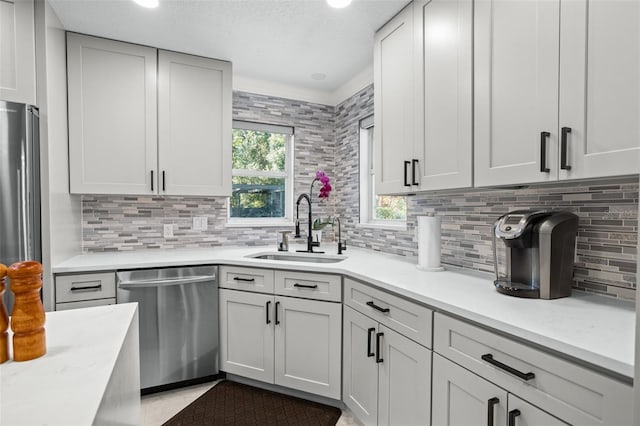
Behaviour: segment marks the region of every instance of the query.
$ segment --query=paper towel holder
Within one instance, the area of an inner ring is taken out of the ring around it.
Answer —
[[[433,262],[432,261],[431,266],[421,265],[422,261],[420,259],[422,255],[420,252],[420,237],[418,236],[419,257],[419,261],[416,267],[419,270],[427,272],[441,272],[445,270],[445,269],[441,264],[439,260],[440,254],[440,225],[438,217],[437,226],[437,231],[435,235],[438,241],[437,251],[438,261],[437,266],[433,266]],[[434,218],[435,214],[434,212],[427,212],[425,216],[429,218]],[[418,229],[415,230],[419,233]]]

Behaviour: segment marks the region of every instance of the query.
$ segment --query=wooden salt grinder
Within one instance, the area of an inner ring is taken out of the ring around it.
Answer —
[[[8,332],[9,320],[8,314],[4,302],[3,298],[6,286],[5,283],[5,279],[7,271],[7,267],[0,263],[0,364],[6,362],[9,358]]]
[[[11,288],[15,296],[14,306],[11,318],[11,328],[13,332],[13,355],[14,361],[27,361],[43,356],[46,352],[46,345],[44,323],[45,325],[45,314],[43,305],[41,301],[39,291],[42,286],[42,265],[34,261],[16,262],[8,268]]]

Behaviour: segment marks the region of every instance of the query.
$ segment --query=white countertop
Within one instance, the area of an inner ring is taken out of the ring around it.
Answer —
[[[350,247],[345,253],[349,257],[340,263],[322,264],[255,259],[244,256],[275,250],[272,246],[257,247],[225,247],[205,249],[187,249],[100,253],[80,255],[54,266],[53,273],[63,273],[203,264],[223,264],[336,273],[357,279],[425,304],[437,310],[448,312],[582,361],[629,380],[633,378],[635,330],[635,308],[632,303],[574,291],[572,297],[553,300],[524,299],[502,295],[495,290],[491,276],[456,270],[440,272],[423,272],[416,268],[414,259]],[[320,248],[335,255],[336,244],[328,243]],[[290,246],[291,252],[302,247]]]
[[[18,425],[89,425],[93,424],[130,325],[137,308],[137,303],[122,304],[47,313],[45,322],[47,352],[43,357],[24,362],[9,361],[0,365],[0,424],[9,426]]]

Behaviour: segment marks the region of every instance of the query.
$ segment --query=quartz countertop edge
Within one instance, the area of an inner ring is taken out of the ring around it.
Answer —
[[[505,296],[495,291],[490,274],[449,268],[443,272],[425,272],[417,269],[414,258],[349,247],[346,260],[336,263],[314,263],[257,259],[248,256],[277,251],[269,246],[244,246],[191,249],[175,249],[92,253],[79,255],[53,266],[53,272],[57,274],[206,264],[229,265],[340,274],[423,304],[438,311],[449,313],[557,353],[569,359],[574,359],[621,380],[630,382],[634,374],[635,308],[631,302],[575,291],[571,297],[552,300],[528,299]],[[335,254],[335,244],[328,243],[320,248],[331,254]],[[291,244],[290,252],[305,248]]]
[[[88,425],[94,422],[128,331],[137,309],[137,303],[120,304],[47,313],[45,326],[47,346],[47,354],[31,361],[19,362],[10,361],[0,366],[2,405],[0,416],[0,424],[49,425]]]

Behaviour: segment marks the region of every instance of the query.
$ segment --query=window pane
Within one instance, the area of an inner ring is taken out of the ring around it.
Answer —
[[[251,130],[233,129],[233,169],[251,170],[260,171],[275,171],[284,172],[286,163],[285,159],[286,153],[286,135],[282,134],[272,133]]]
[[[285,178],[250,177],[242,176],[233,176],[232,181],[232,195],[230,201],[231,210],[230,217],[238,217],[251,218],[256,217],[285,218]]]
[[[406,220],[406,198],[401,196],[376,196],[375,215],[375,219],[380,220],[399,220],[403,221]]]

